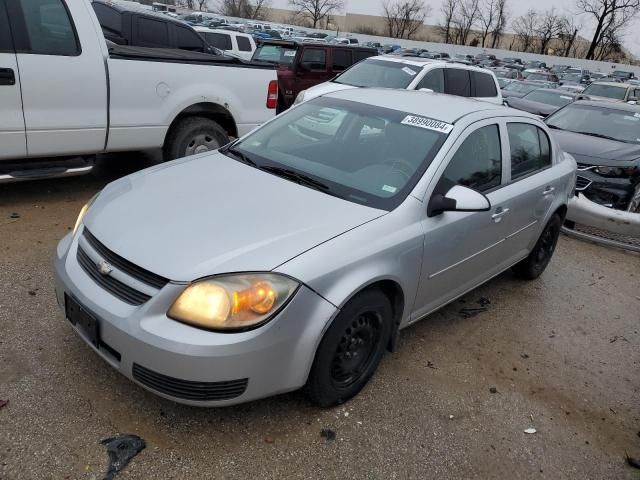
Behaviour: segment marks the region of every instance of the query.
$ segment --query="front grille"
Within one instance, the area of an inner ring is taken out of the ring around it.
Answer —
[[[131,305],[142,305],[151,298],[150,296],[138,291],[108,275],[104,275],[100,273],[96,264],[86,253],[80,246],[77,250],[77,258],[78,262],[85,272],[100,286],[121,300]]]
[[[134,264],[113,252],[104,245],[85,227],[83,231],[83,236],[87,241],[103,259],[124,273],[140,281],[157,289],[162,289],[169,281],[169,280],[146,270]]]
[[[588,179],[584,177],[578,176],[577,175],[576,186],[576,190],[579,191],[584,191],[592,182]]]
[[[152,389],[170,396],[187,400],[200,401],[219,401],[232,399],[244,394],[248,384],[248,379],[242,379],[229,381],[213,382],[201,382],[178,379],[161,374],[153,371],[134,363],[132,372],[133,378]]]

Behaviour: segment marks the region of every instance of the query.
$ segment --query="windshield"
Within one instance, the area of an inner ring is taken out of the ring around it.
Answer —
[[[406,89],[420,71],[420,67],[415,67],[397,62],[370,59],[360,62],[334,79],[334,82],[359,87],[376,87],[387,88]]]
[[[528,100],[554,106],[563,106],[568,104],[572,102],[574,98],[569,95],[561,95],[553,93],[548,90],[536,90],[531,92],[524,97],[527,101]]]
[[[610,98],[618,100],[623,100],[625,96],[626,92],[626,88],[617,86],[609,85],[597,84],[593,84],[585,89],[584,94],[590,95]]]
[[[636,113],[607,107],[574,104],[568,106],[549,117],[546,122],[551,127],[596,136],[608,137],[626,143],[640,144],[640,112]]]
[[[301,104],[275,119],[223,152],[231,157],[289,179],[352,202],[391,211],[404,200],[434,158],[452,127],[442,122],[394,110],[348,101],[322,97]]]
[[[553,75],[551,75],[543,73],[532,73],[527,76],[527,80],[534,81],[532,80],[539,81],[555,81],[558,79]]]
[[[297,47],[293,46],[271,45],[265,44],[258,47],[254,55],[253,60],[257,60],[277,64],[289,65],[293,64],[297,49]]]

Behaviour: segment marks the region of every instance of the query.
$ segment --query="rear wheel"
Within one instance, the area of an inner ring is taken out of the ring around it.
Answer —
[[[329,407],[342,403],[357,394],[366,384],[377,368],[383,355],[390,336],[392,323],[392,309],[388,298],[381,291],[371,290],[360,294],[346,304],[324,336],[319,347],[304,391],[308,399],[318,406]]]
[[[537,278],[543,273],[552,257],[556,247],[562,223],[562,219],[559,214],[554,214],[550,219],[529,256],[514,266],[513,269],[516,274],[523,279],[532,280]]]
[[[225,145],[230,141],[228,136],[224,129],[217,123],[209,118],[197,116],[182,118],[172,128],[167,137],[163,151],[164,160],[167,161],[192,155],[216,150]]]

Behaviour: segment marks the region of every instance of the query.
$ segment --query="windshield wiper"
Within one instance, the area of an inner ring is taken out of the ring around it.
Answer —
[[[232,147],[227,147],[221,152],[225,154],[229,154],[234,157],[241,162],[256,168],[259,166],[245,154],[242,152]]]
[[[260,169],[299,184],[323,191],[328,191],[329,187],[325,184],[312,178],[302,173],[292,170],[280,167],[272,166],[261,166]]]
[[[575,133],[601,138],[616,141],[620,141],[619,139],[599,133],[587,132],[577,131],[579,132],[573,132]]]
[[[551,124],[547,124],[547,125],[550,129],[565,130],[557,126]]]

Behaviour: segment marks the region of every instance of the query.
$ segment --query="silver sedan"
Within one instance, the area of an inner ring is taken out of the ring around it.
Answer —
[[[110,365],[141,386],[168,399],[193,405],[212,406],[235,404],[305,387],[307,398],[321,407],[342,403],[359,392],[374,373],[385,351],[397,347],[399,331],[509,268],[527,280],[539,277],[551,259],[575,181],[576,162],[558,149],[545,124],[529,114],[478,101],[422,92],[361,89],[329,94],[301,104],[219,151],[185,158],[150,168],[111,183],[84,207],[72,232],[60,241],[55,258],[57,299],[72,327]]]

